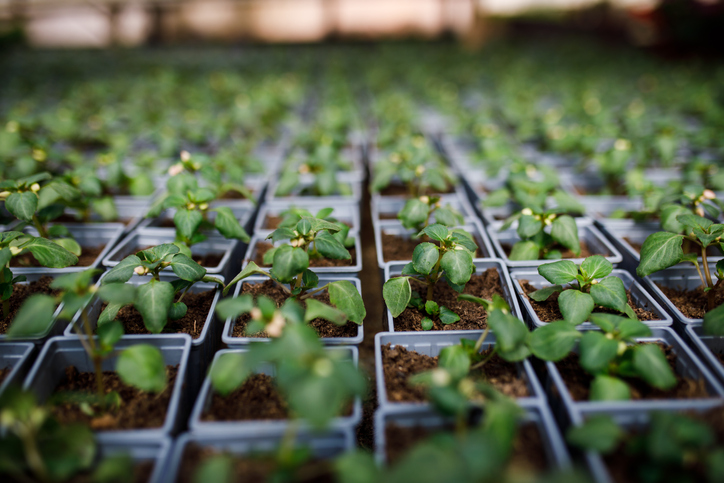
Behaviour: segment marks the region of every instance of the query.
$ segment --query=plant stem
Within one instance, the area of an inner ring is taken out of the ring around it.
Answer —
[[[23,425],[22,429],[17,432],[22,442],[28,464],[35,476],[39,477],[41,481],[49,481],[49,479],[45,465],[36,442],[35,436],[27,426]]]
[[[44,238],[48,238],[48,234],[47,231],[40,221],[36,214],[34,214],[32,218],[33,223],[38,232],[40,236]]]
[[[296,420],[291,420],[288,424],[286,429],[280,442],[278,457],[279,461],[284,464],[291,460],[295,440],[296,440],[297,427],[298,425]]]
[[[186,293],[188,292],[191,287],[191,285],[184,290],[179,298],[176,302],[177,303],[181,302]]]
[[[489,326],[486,326],[486,328],[477,341],[474,347],[475,351],[479,351],[490,330]]]
[[[497,352],[495,348],[494,348],[488,356],[484,359],[471,367],[471,370],[482,368]]]
[[[306,292],[304,295],[300,296],[300,300],[303,300],[310,297],[315,294],[327,289],[327,284],[314,290],[310,292]]]
[[[82,320],[85,332],[88,339],[88,344],[91,351],[90,355],[93,361],[94,369],[96,377],[96,389],[99,400],[105,409],[105,403],[103,402],[105,394],[103,379],[103,374],[102,367],[103,357],[99,354],[88,318],[87,311],[84,307],[81,313]]]
[[[3,316],[2,320],[4,320],[8,317],[10,308],[10,301],[9,299],[5,299],[4,301],[3,299]],[[4,272],[4,268],[6,267],[2,267],[2,269],[0,269],[0,283],[4,283],[6,282]]]
[[[702,253],[704,273],[706,277],[707,286],[712,289],[714,286],[711,276],[707,258],[706,247],[702,245]]]
[[[694,264],[696,268],[701,281],[703,286],[707,285],[706,284],[706,282],[699,265],[698,262],[699,261],[694,260],[693,263]]]

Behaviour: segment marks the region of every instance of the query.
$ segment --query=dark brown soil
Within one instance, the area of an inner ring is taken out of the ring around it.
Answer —
[[[257,374],[248,378],[241,387],[226,396],[213,393],[210,410],[202,415],[202,420],[207,421],[270,420],[288,419],[289,413],[288,406],[275,386],[272,377],[264,374]]]
[[[412,260],[414,250],[423,240],[385,233],[381,233],[381,238],[383,257],[384,261],[399,261]],[[483,256],[479,248],[474,256],[478,258]],[[476,238],[476,243],[479,247],[483,246],[482,242]],[[437,242],[432,242],[437,245]]]
[[[344,260],[338,260],[323,258],[312,258],[310,255],[309,263],[309,267],[339,267],[354,266],[356,263],[356,249],[353,247],[348,249],[351,256],[350,259]],[[259,241],[256,245],[256,251],[254,261],[259,267],[267,267],[271,266],[263,263],[264,254],[274,246],[270,243]]]
[[[169,320],[161,333],[171,333],[188,334],[195,339],[200,337],[215,295],[214,289],[199,293],[188,293],[184,296],[183,301],[188,307],[186,315],[180,319],[176,320]],[[121,309],[118,313],[116,319],[122,323],[126,334],[152,334],[145,327],[141,314],[132,306],[128,305]]]
[[[251,454],[243,457],[234,457],[234,471],[231,481],[254,483],[266,483],[278,468],[274,456],[256,455]],[[204,460],[220,453],[210,448],[203,448],[190,443],[185,450],[182,458],[177,480],[178,483],[193,483],[197,481],[194,477],[196,472]],[[292,481],[300,483],[330,483],[336,481],[333,477],[331,467],[328,461],[320,460],[313,460],[304,464],[295,471],[288,481]]]
[[[664,286],[657,283],[657,285],[671,302],[688,318],[702,319],[707,311],[708,304],[707,295],[702,285],[693,290],[674,288]],[[718,289],[718,293],[715,296],[715,307],[721,305],[724,301],[724,290]]]
[[[410,193],[406,186],[396,183],[392,183],[380,191],[379,194],[382,196],[399,196],[410,197]],[[454,192],[454,187],[450,186],[446,191],[442,192],[435,192],[435,190],[429,188],[424,191],[425,192],[420,195],[435,196],[442,194],[448,194]]]
[[[664,351],[668,361],[677,378],[677,384],[673,389],[666,391],[654,388],[639,379],[633,378],[622,378],[629,385],[632,400],[683,399],[690,399],[711,397],[708,393],[703,380],[695,380],[682,377],[677,373],[676,362],[677,356],[670,346],[659,344]],[[589,388],[593,377],[584,371],[579,364],[578,354],[572,353],[557,363],[555,363],[573,399],[577,401],[588,401],[590,392]]]
[[[396,213],[380,213],[379,215],[379,219],[384,220],[394,220],[398,219],[398,217]]]
[[[524,424],[519,427],[518,433],[513,445],[513,452],[507,467],[517,474],[539,474],[548,468],[548,463],[545,456],[545,451],[540,433],[536,426],[532,424]],[[432,429],[418,426],[408,427],[401,427],[393,423],[385,426],[386,446],[386,453],[388,464],[394,464],[402,459],[408,451],[423,440],[437,433],[444,431],[447,428],[438,428]]]
[[[68,214],[64,214],[59,217],[54,219],[53,222],[58,223],[64,224],[71,223],[107,223],[108,221],[101,219],[97,219],[93,218],[88,220],[84,220],[81,218],[76,218],[75,216]],[[127,225],[133,220],[129,218],[118,218],[109,222],[124,223],[122,224]]]
[[[8,366],[8,367],[1,369],[0,370],[0,383],[1,385],[8,376],[12,370],[12,366]]]
[[[36,281],[27,284],[17,283],[13,286],[13,294],[9,300],[10,306],[8,317],[0,322],[0,333],[6,333],[13,319],[26,299],[32,295],[39,294],[43,294],[55,296],[59,295],[60,291],[50,289],[50,285],[53,281],[53,278],[49,276],[44,276]]]
[[[238,200],[242,200],[247,198],[241,193],[237,191],[233,190],[229,190],[221,195],[220,199]]]
[[[75,266],[83,267],[92,265],[104,249],[106,245],[102,245],[98,246],[81,246],[82,253],[78,258],[79,260]],[[43,267],[29,252],[27,252],[12,258],[10,262],[10,267]]]
[[[401,346],[392,347],[389,343],[382,347],[383,366],[387,396],[391,402],[422,402],[427,401],[426,388],[409,384],[408,380],[413,375],[433,369],[438,365],[438,357],[433,357],[408,350]],[[504,394],[510,397],[526,397],[530,395],[525,380],[518,376],[518,371],[515,365],[504,360],[496,354],[481,368],[474,371],[473,375],[476,379],[485,380],[492,384]],[[492,349],[482,352],[488,355]]]
[[[560,293],[554,293],[546,300],[542,302],[538,302],[530,298],[529,300],[538,317],[544,322],[551,322],[565,319],[559,309],[558,300]],[[631,296],[630,291],[627,291],[628,305],[633,309],[640,321],[647,321],[660,320],[654,313],[636,305]],[[520,280],[521,285],[527,294],[537,291],[527,280]],[[594,313],[607,313],[621,315],[621,313],[616,310],[600,307],[594,309]]]
[[[576,255],[570,250],[560,245],[555,245],[552,249],[560,250],[562,255],[562,259],[581,258],[586,258],[591,256],[596,255],[608,256],[608,253],[595,253],[591,252],[586,242],[582,240],[580,241],[581,251],[580,255]],[[501,243],[502,248],[506,254],[506,256],[510,256],[512,249],[513,245],[506,243]]]
[[[444,325],[438,320],[434,321],[433,330],[479,330],[487,328],[487,313],[481,305],[470,302],[457,300],[459,294],[450,287],[444,280],[440,280],[434,287],[433,298],[439,305],[444,306],[453,311],[462,319],[454,324]],[[491,301],[493,294],[504,295],[497,268],[489,268],[482,275],[474,274],[466,285],[463,293],[470,294]],[[394,320],[395,331],[422,331],[421,320],[428,314],[413,307],[409,307]],[[419,283],[411,282],[414,290],[418,290],[423,297],[427,289]]]
[[[357,335],[358,325],[351,321],[343,326],[339,326],[331,322],[321,319],[314,319],[309,324],[317,333],[321,338],[340,337],[354,337]],[[278,284],[271,280],[258,284],[251,284],[245,283],[242,288],[241,293],[244,294],[249,293],[255,296],[262,294],[274,300],[278,307],[282,305],[288,298],[288,293],[283,290]],[[239,317],[232,331],[232,337],[248,337],[245,333],[246,326],[251,318],[249,314],[245,314]],[[317,300],[329,304],[331,299],[326,291],[312,297]],[[264,331],[249,337],[269,337]],[[305,301],[301,301],[303,305]]]
[[[53,406],[51,410],[61,424],[78,423],[88,424],[93,430],[120,430],[150,428],[155,428],[163,426],[177,375],[178,366],[167,366],[168,385],[162,393],[158,394],[148,393],[122,382],[116,372],[104,371],[103,378],[106,394],[116,390],[123,402],[119,408],[105,414],[97,416],[90,416],[81,410],[78,404],[66,403]],[[95,374],[90,372],[79,372],[74,366],[66,367],[66,375],[64,379],[55,389],[55,394],[62,392],[96,393]]]

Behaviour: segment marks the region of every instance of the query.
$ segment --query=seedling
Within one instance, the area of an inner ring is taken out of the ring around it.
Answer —
[[[457,292],[462,292],[475,269],[473,258],[477,247],[470,234],[460,229],[451,229],[439,224],[433,224],[422,230],[417,236],[427,235],[431,239],[439,243],[423,242],[417,245],[413,252],[413,260],[403,268],[402,276],[390,279],[383,285],[383,297],[393,317],[397,317],[409,306],[424,308],[428,315],[439,317],[442,324],[450,324],[458,321],[460,316],[443,306],[439,306],[433,299],[434,285],[444,277],[446,282]],[[412,280],[426,288],[426,296],[424,300],[413,293],[410,283]],[[432,319],[423,320],[423,328],[432,329]]]
[[[508,258],[515,261],[524,260],[555,259],[562,259],[562,253],[556,246],[562,246],[570,250],[574,255],[579,256],[581,251],[577,225],[574,218],[563,213],[561,208],[537,212],[530,208],[525,208],[507,219],[499,231],[507,230],[514,222],[518,221],[517,234],[522,239],[514,244]],[[550,226],[550,232],[545,231]]]
[[[418,198],[413,198],[408,200],[398,214],[398,219],[400,219],[404,227],[410,229],[414,229],[419,232],[429,225],[431,220],[435,218],[435,223],[447,226],[454,226],[462,224],[464,220],[463,216],[449,204],[443,206],[440,197],[423,195]]]
[[[613,264],[598,254],[585,259],[579,266],[568,260],[563,260],[538,266],[538,273],[551,283],[556,284],[528,294],[530,298],[538,302],[546,301],[553,293],[559,293],[558,302],[561,313],[566,321],[577,325],[586,321],[596,306],[600,306],[618,311],[633,319],[638,319],[635,313],[628,303],[628,299],[626,290],[621,279],[610,275],[613,269]]]
[[[76,210],[78,218],[84,222],[89,222],[95,212],[102,220],[108,222],[118,220],[118,213],[114,198],[104,193],[105,189],[101,180],[96,174],[96,169],[92,166],[83,166],[67,172],[58,178],[78,190],[79,195],[73,199],[63,200],[59,195],[55,195],[55,200],[47,195],[43,202],[47,203],[60,201],[64,203],[66,207]]]
[[[278,228],[289,228],[293,229],[303,217],[315,218],[332,223],[338,223],[338,220],[332,216],[335,208],[327,207],[318,210],[316,214],[312,214],[309,210],[302,208],[291,206],[280,213],[281,220],[279,223]]]
[[[651,329],[640,321],[611,314],[590,313],[590,321],[602,330],[594,330],[578,331],[573,323],[566,321],[556,321],[537,329],[531,334],[529,346],[535,356],[546,361],[558,361],[567,356],[578,342],[579,363],[583,369],[594,377],[590,390],[590,399],[595,401],[612,400],[628,400],[631,396],[630,389],[624,378],[639,378],[650,386],[664,390],[672,389],[678,382],[661,348],[655,344],[638,344],[635,338],[651,336]]]
[[[683,414],[672,412],[652,412],[646,428],[628,433],[615,422],[611,416],[600,415],[589,418],[582,425],[571,428],[566,435],[568,442],[579,448],[612,457],[618,450],[623,452],[636,463],[635,472],[631,477],[651,482],[688,481],[704,481],[715,483],[724,480],[724,446],[717,442],[714,430],[704,422]]]
[[[350,196],[352,192],[349,184],[340,181],[338,175],[346,166],[338,161],[338,156],[334,151],[320,148],[313,153],[304,155],[304,160],[296,162],[292,161],[290,166],[283,170],[276,189],[275,196],[289,196],[299,187],[303,176],[312,176],[312,185],[302,187],[300,195],[313,196],[332,196],[336,194]]]
[[[183,195],[186,190],[190,189],[197,190],[199,185],[208,189],[216,194],[218,198],[230,192],[235,193],[255,203],[257,203],[252,193],[244,184],[244,169],[238,165],[233,158],[226,156],[209,157],[204,155],[192,155],[187,151],[182,151],[180,155],[180,161],[168,169],[171,176],[167,182],[167,188],[170,193]]]

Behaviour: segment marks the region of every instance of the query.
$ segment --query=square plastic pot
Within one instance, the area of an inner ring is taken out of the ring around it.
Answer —
[[[249,200],[229,200],[227,201],[216,201],[211,204],[210,210],[223,206],[231,209],[235,217],[247,231],[251,230],[253,218],[257,210],[257,206]],[[175,228],[163,225],[168,222],[172,223],[176,210],[171,207],[161,213],[159,217],[153,218],[146,218],[139,224],[139,228],[151,228],[161,230],[166,230],[175,237]],[[208,219],[213,222],[217,213],[213,211],[208,211]]]
[[[696,399],[671,399],[616,401],[575,401],[571,395],[555,363],[551,362],[545,362],[548,376],[544,383],[551,406],[560,422],[576,422],[595,414],[616,414],[621,412],[640,413],[645,413],[653,411],[681,411],[708,408],[721,404],[721,399],[724,394],[724,390],[705,365],[698,359],[694,353],[671,328],[663,327],[652,327],[652,336],[648,337],[636,338],[640,342],[660,342],[671,346],[677,356],[677,373],[682,376],[694,379],[702,379],[711,397]]]
[[[656,321],[641,321],[650,326],[669,326],[673,324],[673,319],[661,306],[634,278],[630,273],[624,270],[614,269],[610,275],[621,279],[626,290],[631,292],[631,297],[636,305],[652,312],[658,316]],[[510,275],[514,286],[522,303],[527,320],[535,327],[540,327],[546,325],[537,315],[530,300],[522,286],[519,280],[528,280],[531,285],[538,289],[553,285],[536,271],[530,270],[513,270]],[[595,327],[589,321],[578,327],[585,328]]]
[[[226,346],[233,347],[245,346],[251,343],[263,341],[266,342],[270,340],[269,338],[255,337],[235,337],[232,335],[236,322],[237,318],[228,318],[225,322],[222,334],[222,341]],[[364,330],[363,325],[358,325],[356,337],[330,337],[321,339],[324,344],[332,346],[337,345],[357,345],[363,342],[364,334]],[[324,275],[319,277],[319,287],[331,282],[345,280],[353,283],[361,295],[361,281],[357,278],[348,278]],[[270,280],[266,277],[260,276],[251,276],[238,283],[235,288],[233,298],[239,297],[244,284],[258,284]]]
[[[592,200],[587,197],[578,200],[586,209],[586,215],[598,222],[599,226],[606,221],[620,221],[622,220],[610,217],[614,212],[621,211],[627,212],[634,211],[641,211],[643,208],[643,199],[639,197],[633,198],[629,198],[617,196],[599,196]]]
[[[388,399],[384,374],[382,347],[390,343],[392,347],[400,346],[423,355],[437,357],[444,348],[461,343],[461,338],[476,341],[481,335],[483,331],[448,331],[432,333],[423,332],[417,333],[393,333],[385,332],[377,333],[375,337],[375,367],[377,390],[377,397],[379,408],[385,410],[395,407],[431,407],[429,402],[395,402]],[[519,376],[525,380],[530,396],[516,399],[519,404],[546,404],[545,394],[530,362],[526,359],[515,364]],[[494,333],[489,333],[480,350],[486,350],[495,345],[496,339]]]
[[[724,337],[704,335],[702,324],[698,323],[688,324],[685,329],[685,333],[691,345],[697,352],[701,360],[705,362],[711,371],[724,386],[724,365],[716,355],[724,355]]]
[[[113,198],[118,215],[118,220],[114,221],[124,225],[124,234],[132,231],[143,221],[143,217],[151,206],[152,197],[117,196]],[[93,214],[88,224],[105,223],[98,215]],[[67,210],[70,214],[74,214],[74,210]],[[82,221],[77,222],[82,224]]]
[[[628,196],[619,196],[588,194],[584,194],[580,191],[581,187],[587,193],[595,193],[605,188],[605,178],[594,170],[590,170],[584,173],[574,172],[561,173],[560,178],[562,188],[578,197],[581,200],[588,200],[594,203],[597,199],[608,200],[625,200],[629,198]],[[645,179],[657,186],[665,187],[670,181],[677,181],[681,179],[681,175],[679,169],[657,168],[650,168],[644,170]]]
[[[188,371],[189,391],[195,394],[200,386],[213,355],[219,349],[220,341],[221,324],[217,319],[215,313],[216,305],[221,297],[221,291],[215,283],[198,282],[190,288],[190,293],[199,293],[215,289],[215,294],[208,314],[203,324],[203,328],[199,337],[192,340],[189,356],[189,366]],[[103,303],[99,298],[94,298],[86,308],[88,318],[92,331],[96,329],[99,316],[102,311]],[[70,337],[77,337],[75,326],[77,325],[84,334],[83,322],[79,311],[66,328],[63,335]],[[127,334],[122,337],[131,341],[141,338],[160,338],[165,337],[169,334]],[[127,283],[133,285],[138,286],[148,283],[150,277],[133,275]],[[170,282],[178,279],[175,274],[161,273],[160,277],[162,281]],[[99,287],[102,282],[102,276],[98,284]]]
[[[645,288],[666,308],[676,321],[684,326],[693,323],[700,323],[704,320],[700,318],[697,319],[686,317],[681,311],[663,292],[658,285],[671,288],[691,290],[703,285],[696,269],[693,265],[669,268],[652,274],[643,278],[642,282]],[[715,284],[718,279],[714,273],[711,274]]]
[[[39,274],[48,275],[68,273],[82,271],[89,269],[101,267],[102,262],[114,248],[121,238],[125,230],[125,226],[120,223],[98,223],[96,224],[64,224],[69,230],[73,238],[82,246],[95,246],[104,245],[103,249],[96,259],[89,266],[74,266],[63,268],[29,267],[17,267],[11,269],[15,275],[26,274]],[[38,236],[38,232],[32,227],[28,227],[28,232],[34,236]]]
[[[375,238],[376,250],[378,265],[382,273],[387,265],[391,263],[403,262],[407,263],[411,262],[411,258],[407,260],[385,260],[383,254],[382,234],[389,234],[396,235],[408,239],[419,233],[417,230],[409,229],[404,228],[400,222],[396,220],[373,221],[373,226]],[[471,217],[465,220],[463,224],[454,228],[461,228],[473,235],[475,241],[482,255],[478,258],[494,258],[495,254],[486,232],[482,227],[479,221]]]
[[[622,256],[618,251],[593,224],[592,220],[585,218],[576,218],[579,240],[586,243],[593,254],[601,254],[615,266],[622,261]],[[503,224],[499,222],[489,225],[488,230],[492,244],[498,255],[508,267],[515,268],[535,267],[555,260],[526,260],[514,261],[509,259],[507,254],[502,245],[505,244],[512,245],[521,240],[516,231],[517,227],[515,224],[506,230],[499,231]],[[579,265],[585,258],[580,257],[567,259]]]
[[[169,229],[147,228],[139,228],[130,234],[117,245],[103,260],[103,265],[107,267],[114,267],[126,257],[150,246],[155,246],[166,243],[173,243],[175,239],[174,231]],[[241,242],[233,239],[226,239],[221,236],[213,235],[203,242],[193,245],[192,252],[196,254],[203,255],[214,252],[223,253],[222,258],[216,267],[205,267],[209,275],[221,275],[226,276],[232,260],[233,254]]]
[[[283,433],[288,427],[290,420],[206,421],[201,420],[202,416],[210,406],[213,395],[213,389],[208,374],[202,385],[201,390],[193,408],[189,422],[189,431],[198,434],[218,436],[231,436],[242,437],[275,434]],[[361,400],[357,397],[353,404],[352,415],[336,417],[330,423],[328,429],[329,431],[353,434],[356,426],[361,420],[362,411]],[[356,367],[358,363],[358,351],[356,347],[344,346],[346,347],[327,347],[326,351],[339,351]],[[275,369],[270,364],[262,364],[253,371],[258,374],[266,374],[275,377]],[[247,352],[248,349],[241,348],[222,350],[216,353],[212,365],[225,354]],[[303,431],[311,431],[309,425],[302,421],[298,426]]]
[[[102,462],[104,458],[116,455],[129,455],[135,464],[140,464],[148,462],[153,462],[153,470],[147,483],[160,483],[165,481],[166,464],[169,459],[173,444],[171,438],[166,437],[154,442],[118,442],[102,443],[98,445],[98,453],[96,459]]]
[[[392,221],[399,221],[397,217],[399,212],[403,209],[409,198],[405,196],[384,196],[377,194],[371,194],[371,214],[373,223]],[[474,217],[477,215],[464,192],[461,188],[456,188],[454,193],[439,194],[441,206],[449,206],[457,211],[465,217]]]
[[[311,199],[296,205],[290,205],[287,203],[267,203],[260,207],[259,213],[254,226],[254,233],[267,232],[274,231],[266,226],[268,216],[280,216],[281,213],[292,207],[308,210],[313,215],[323,208],[333,208],[334,210],[330,216],[334,217],[337,220],[350,226],[350,232],[359,232],[360,228],[360,224],[359,205],[355,203],[345,204],[339,204],[332,206]]]
[[[167,335],[162,337],[140,336],[129,339],[121,339],[115,347],[118,352],[137,344],[148,344],[160,349],[166,365],[179,365],[177,376],[169,404],[164,425],[158,428],[103,431],[96,432],[96,438],[101,444],[131,442],[137,443],[150,442],[157,442],[177,431],[182,423],[179,416],[184,413],[191,401],[185,387],[189,352],[191,344],[191,337],[185,335]],[[52,394],[55,388],[65,378],[65,369],[70,366],[75,366],[80,372],[93,372],[93,362],[88,356],[78,337],[54,337],[46,343],[24,382],[23,388],[34,392],[42,405]],[[103,371],[114,371],[118,355],[113,355],[103,362]]]
[[[170,483],[178,480],[180,467],[187,446],[193,444],[235,456],[256,455],[267,453],[276,453],[282,438],[281,434],[227,435],[184,433],[176,441],[167,461],[163,464],[164,472],[162,479],[155,479],[148,483]],[[323,434],[314,434],[304,433],[298,434],[296,441],[298,445],[310,448],[315,457],[322,459],[328,459],[336,457],[353,448],[348,435],[342,432],[327,432]]]
[[[355,251],[354,265],[330,267],[309,267],[310,270],[319,275],[329,275],[355,276],[362,271],[362,252],[360,234],[351,232],[347,235],[353,238]],[[247,267],[249,261],[255,259],[257,251],[257,243],[261,242],[272,243],[272,240],[265,240],[267,236],[272,232],[269,231],[263,231],[252,236],[251,240],[243,257],[241,268]],[[276,247],[289,242],[288,240],[281,240],[272,244]]]
[[[347,195],[313,196],[306,196],[300,194],[304,189],[313,186],[314,182],[313,175],[301,175],[299,183],[290,195],[286,196],[279,196],[276,194],[278,187],[278,179],[272,182],[267,193],[266,201],[272,203],[285,203],[289,205],[297,205],[309,200],[318,201],[328,206],[335,206],[341,204],[359,203],[361,199],[361,179],[351,179],[338,175],[338,185],[346,185],[350,190],[351,194]]]
[[[20,385],[25,377],[33,360],[33,354],[35,350],[35,345],[31,343],[9,342],[0,344],[0,369],[9,369],[9,372],[0,384],[0,396],[10,385]]]
[[[429,407],[402,407],[376,411],[374,418],[375,434],[375,457],[379,464],[386,464],[386,433],[385,428],[390,424],[394,424],[400,427],[424,427],[432,429],[453,426],[453,421],[448,418],[444,418]],[[571,464],[570,457],[561,434],[552,417],[547,406],[534,404],[520,404],[525,412],[518,424],[531,423],[535,425],[541,436],[548,463],[551,468],[568,468]]]
[[[474,259],[474,264],[476,268],[475,274],[481,274],[490,268],[496,268],[500,276],[500,282],[504,293],[504,297],[510,306],[512,314],[521,319],[523,317],[508,270],[500,260],[496,259]],[[386,281],[393,277],[401,275],[403,269],[406,263],[389,263],[385,268],[383,280]],[[385,307],[388,323],[388,332],[402,333],[394,330],[394,319],[389,310]],[[447,333],[447,331],[425,331],[428,333]]]

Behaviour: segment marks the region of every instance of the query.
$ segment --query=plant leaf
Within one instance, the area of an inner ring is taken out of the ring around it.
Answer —
[[[517,229],[517,233],[520,238],[524,240],[532,237],[539,233],[543,228],[542,222],[531,215],[524,215],[520,217]]]
[[[50,268],[63,268],[74,265],[78,263],[78,257],[66,249],[54,242],[40,237],[34,237],[30,242],[23,244],[22,248],[31,252],[34,257],[42,266]]]
[[[101,280],[101,285],[116,283],[125,283],[130,280],[134,273],[135,268],[141,265],[141,261],[139,257],[135,255],[130,255],[125,258],[114,267],[109,270]]]
[[[350,259],[351,255],[349,252],[333,235],[326,231],[322,231],[315,236],[314,241],[315,246],[319,253],[328,258],[338,260],[343,260]]]
[[[424,242],[417,245],[413,251],[412,260],[412,264],[416,272],[425,275],[429,275],[433,267],[435,266],[439,259],[439,250],[437,246],[432,243]]]
[[[14,216],[21,220],[31,222],[38,206],[38,196],[31,191],[11,193],[5,200],[5,207]]]
[[[203,216],[202,213],[196,210],[189,210],[185,208],[178,208],[174,216],[174,224],[179,234],[185,239],[191,239],[197,231],[203,220]]]
[[[302,274],[309,266],[309,257],[307,251],[301,248],[292,247],[288,245],[282,245],[275,251],[273,262],[273,276],[283,283],[289,283],[298,275]]]
[[[638,375],[651,386],[665,390],[673,388],[677,383],[676,378],[664,354],[658,345],[651,344],[643,344],[635,347],[633,359],[633,366]]]
[[[448,228],[438,223],[427,226],[417,234],[418,237],[426,235],[430,238],[439,242],[443,241],[448,237],[449,233]]]
[[[213,389],[224,397],[242,385],[243,383],[251,373],[251,368],[247,362],[244,353],[232,352],[223,354],[215,361],[210,370],[209,375]]]
[[[171,267],[173,271],[180,279],[192,282],[201,281],[206,274],[207,270],[185,254],[177,253],[171,258]]]
[[[575,325],[565,321],[555,321],[537,329],[532,332],[528,343],[531,350],[534,355],[539,358],[548,361],[557,361],[562,359],[568,355],[582,335],[576,328]]]
[[[411,295],[411,289],[408,277],[397,277],[386,281],[383,287],[383,297],[387,306],[393,317],[399,316],[406,308],[410,301]]]
[[[591,286],[590,294],[595,304],[608,308],[624,312],[625,308],[628,303],[628,300],[625,287],[621,279],[612,276],[602,279],[598,283]]]
[[[143,319],[145,327],[151,332],[156,334],[161,332],[167,323],[169,311],[174,298],[175,292],[172,284],[168,282],[158,281],[153,279],[138,288],[138,294],[133,306],[139,311]]]
[[[100,287],[97,292],[98,297],[107,302],[124,306],[133,303],[135,299],[137,291],[137,287],[129,284],[114,283],[112,284],[107,284]]]
[[[258,267],[255,262],[249,261],[246,267],[238,274],[234,278],[223,290],[223,295],[226,295],[231,287],[235,284],[244,279],[252,275],[257,274],[268,275],[267,272]]]
[[[682,246],[683,236],[675,233],[661,232],[650,234],[643,244],[640,253],[640,262],[636,270],[637,275],[643,278],[653,273],[675,265],[683,258],[683,251]]]
[[[579,345],[579,361],[582,368],[591,374],[597,374],[603,372],[611,361],[617,356],[619,341],[607,338],[605,333],[595,330],[590,330],[584,332]]]
[[[561,285],[553,285],[536,291],[528,294],[530,298],[537,302],[541,302],[546,300],[554,293],[560,292],[564,289]]]
[[[46,295],[31,295],[23,304],[13,319],[11,324],[6,333],[9,339],[39,337],[48,331],[54,320],[53,316],[57,303],[53,297]]]
[[[219,207],[214,209],[217,213],[214,221],[214,225],[219,232],[227,239],[237,239],[241,240],[245,243],[249,243],[250,239],[248,234],[241,225],[231,209],[228,207]]]
[[[706,313],[703,322],[703,332],[705,335],[720,336],[724,336],[724,303],[716,308]]]
[[[460,285],[465,284],[469,281],[474,269],[472,257],[468,251],[464,250],[454,250],[445,252],[440,263],[441,268],[445,271],[446,278],[453,283]]]
[[[122,351],[117,360],[116,369],[120,378],[127,384],[137,387],[144,391],[149,392],[158,393],[164,390],[167,384],[167,380],[166,369],[163,357],[160,350],[153,346],[146,344],[136,344]]]
[[[348,319],[359,325],[363,323],[366,313],[364,303],[357,288],[349,281],[338,281],[327,284],[327,287],[330,298],[330,302],[336,307],[346,314]]]
[[[347,321],[347,317],[344,312],[336,308],[311,298],[306,299],[307,306],[304,321],[308,323],[317,318],[321,318],[340,326],[345,325]]]
[[[509,260],[513,261],[534,260],[538,260],[540,255],[540,246],[533,241],[518,241],[513,246],[510,255],[508,256]]]
[[[503,358],[510,361],[521,360],[527,357],[530,353],[525,345],[529,335],[529,331],[523,322],[516,317],[509,313],[506,313],[501,310],[493,310],[488,317],[487,323],[496,335],[496,347]]]
[[[566,440],[572,445],[584,450],[597,452],[607,454],[615,450],[626,434],[616,423],[610,415],[596,415],[586,419],[582,425],[573,427],[566,433]]]
[[[556,284],[565,284],[574,281],[578,273],[578,268],[575,263],[568,260],[563,260],[555,262],[540,265],[538,268],[538,273],[551,283]]]
[[[551,225],[551,236],[554,240],[570,250],[577,256],[580,256],[581,250],[577,226],[575,220],[571,216],[563,215],[556,218]]]
[[[598,279],[606,277],[612,272],[613,266],[611,262],[601,255],[594,255],[585,259],[581,264],[581,268],[587,275],[587,279]]]
[[[440,320],[443,324],[448,325],[458,322],[461,318],[453,311],[444,306],[440,306],[440,311],[439,316]]]
[[[598,374],[591,383],[590,392],[590,400],[595,401],[606,401],[610,400],[614,401],[625,400],[630,400],[630,390],[627,384],[622,380],[618,378],[602,374]]]
[[[586,321],[593,310],[594,306],[593,298],[588,294],[572,289],[562,291],[558,299],[559,307],[564,319],[568,322],[578,325]]]

